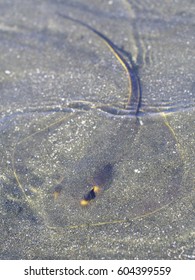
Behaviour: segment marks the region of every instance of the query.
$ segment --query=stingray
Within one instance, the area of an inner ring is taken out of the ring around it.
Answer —
[[[18,140],[13,150],[12,159],[12,166],[14,181],[18,191],[11,199],[19,203],[26,211],[30,211],[41,220],[50,228],[60,228],[64,229],[77,228],[88,226],[98,226],[119,223],[124,224],[136,219],[147,217],[161,211],[173,202],[180,194],[180,184],[183,173],[183,163],[186,153],[179,143],[177,135],[169,122],[169,116],[163,112],[158,115],[158,121],[153,119],[149,116],[140,114],[141,102],[141,85],[135,65],[127,52],[117,46],[102,33],[83,22],[61,14],[64,19],[81,25],[94,34],[104,43],[123,67],[127,75],[129,89],[126,102],[121,106],[117,104],[96,104],[83,100],[71,101],[68,106],[70,110],[57,113],[53,116],[53,120],[49,122],[50,114],[37,121],[35,131],[30,133]],[[33,130],[34,122],[29,127],[29,131]],[[25,122],[25,116],[22,116],[22,122]]]

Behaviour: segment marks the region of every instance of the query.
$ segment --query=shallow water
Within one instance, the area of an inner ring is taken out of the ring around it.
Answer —
[[[1,67],[0,82],[1,178],[1,233],[0,238],[1,258],[45,259],[104,259],[136,258],[145,259],[195,259],[194,229],[195,225],[194,216],[194,113],[195,98],[194,87],[194,57],[195,41],[193,36],[194,14],[191,1],[173,1],[160,3],[156,1],[35,1],[17,1],[0,1],[1,20],[0,27],[0,57]],[[140,96],[133,87],[131,106],[126,110],[125,105],[128,101],[130,85],[126,68],[111,47],[117,48],[131,67],[132,74],[141,86]],[[80,201],[98,181],[101,186],[96,198],[86,207],[81,207]],[[112,166],[112,172],[106,181],[101,171],[108,165]]]

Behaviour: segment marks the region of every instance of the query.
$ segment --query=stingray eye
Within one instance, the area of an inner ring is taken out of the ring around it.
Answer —
[[[89,203],[90,202],[84,199],[83,198],[80,202],[80,205],[83,206],[87,206]]]
[[[58,199],[60,193],[56,191],[54,191],[53,194],[54,200]]]
[[[80,203],[81,206],[87,206],[91,200],[95,199],[97,193],[100,192],[100,187],[98,186],[94,186],[85,196],[84,194],[84,199],[81,200]]]
[[[100,187],[99,186],[95,186],[93,187],[94,193],[99,193],[100,191]]]
[[[95,198],[96,196],[96,194],[93,187],[85,196],[84,194],[84,199],[88,201],[89,201]]]

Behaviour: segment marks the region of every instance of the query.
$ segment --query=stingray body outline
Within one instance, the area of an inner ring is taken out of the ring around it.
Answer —
[[[129,65],[121,54],[122,50],[115,45],[104,35],[87,24],[80,21],[67,16],[61,15],[63,17],[68,20],[75,22],[87,28],[96,34],[106,44],[110,51],[114,54],[116,58],[121,64],[126,72],[128,76],[129,87],[129,91],[128,100],[126,104],[126,108],[130,107],[132,100],[133,90],[132,79],[136,85],[137,91],[135,94],[136,98],[133,99],[137,101],[136,102],[135,110],[133,115],[139,120],[139,112],[141,105],[141,88],[139,78],[134,74],[133,69],[132,62],[130,67]],[[42,129],[35,132],[22,139],[15,144],[12,155],[12,167],[13,173],[19,188],[23,195],[26,201],[30,206],[31,208],[35,208],[31,201],[26,194],[23,186],[16,169],[15,162],[15,156],[18,145],[19,146],[29,139],[32,138],[39,133],[47,130],[47,129],[67,120],[72,114],[59,119],[51,124],[46,126]],[[85,224],[71,225],[67,225],[63,227],[54,227],[47,225],[48,228],[53,229],[59,228],[64,229],[69,229],[80,228],[90,226],[99,226],[115,224],[120,224],[129,223],[134,220],[142,219],[149,216],[154,214],[164,209],[172,203],[173,203],[173,199],[172,201],[158,208],[138,216],[130,218],[120,219],[109,221],[103,221],[95,223]],[[179,143],[178,138],[174,130],[170,124],[165,113],[160,113],[160,114],[164,120],[164,124],[168,129],[173,137],[177,143]],[[185,152],[182,146],[178,144],[178,148],[180,156],[183,162],[185,156]],[[84,101],[78,101],[83,104],[87,104],[92,109],[103,109],[103,107],[94,105]],[[73,111],[85,111],[85,108],[80,109],[73,107]],[[129,118],[129,115],[128,109],[126,114]],[[64,178],[62,175],[61,182]],[[69,107],[71,108],[71,104]]]

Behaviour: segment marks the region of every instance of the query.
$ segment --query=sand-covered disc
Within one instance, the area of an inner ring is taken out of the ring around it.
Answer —
[[[148,215],[163,208],[179,196],[183,172],[182,152],[173,133],[166,124],[164,118],[159,116],[157,121],[147,117],[140,121],[133,117],[126,117],[112,116],[101,111],[94,110],[87,112],[80,112],[68,113],[64,118],[59,118],[48,125],[41,124],[37,125],[37,130],[22,139],[16,144],[13,156],[13,166],[16,184],[18,185],[18,191],[21,195],[21,202],[30,207],[36,217],[43,220],[48,227],[78,227],[84,224],[96,224],[100,223],[130,220]],[[85,207],[80,206],[80,201],[91,188],[96,185],[100,185],[100,193]],[[104,169],[110,166],[110,171],[105,173]]]

